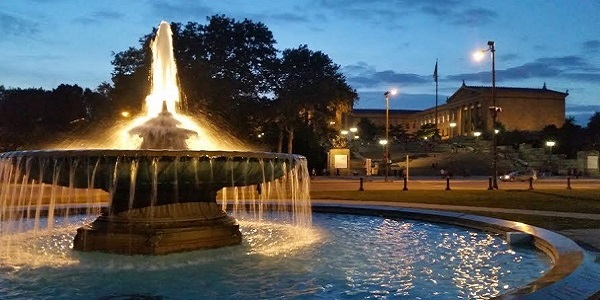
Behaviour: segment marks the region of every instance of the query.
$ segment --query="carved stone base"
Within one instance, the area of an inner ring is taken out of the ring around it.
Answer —
[[[101,216],[93,222],[78,229],[74,241],[74,249],[81,251],[95,251],[135,255],[135,254],[156,255],[221,247],[240,244],[242,239],[238,224],[235,218],[228,216],[213,203],[187,203],[183,204],[172,204],[167,207],[156,207],[152,209],[150,216],[146,213],[150,211],[133,211],[115,216]],[[198,210],[205,213],[198,215]],[[175,211],[183,213],[172,213]]]

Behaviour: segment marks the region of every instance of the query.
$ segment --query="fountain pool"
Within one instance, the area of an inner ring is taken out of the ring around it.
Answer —
[[[318,213],[313,216],[313,227],[300,230],[285,223],[268,221],[260,222],[239,220],[244,238],[242,244],[232,247],[172,254],[165,256],[127,256],[103,253],[72,251],[73,228],[55,228],[54,232],[34,240],[23,237],[12,237],[12,243],[23,243],[19,255],[3,253],[0,276],[0,298],[7,299],[277,299],[285,298],[302,299],[362,299],[366,298],[411,299],[456,299],[460,297],[485,299],[495,296],[540,277],[551,266],[548,257],[534,248],[511,248],[498,235],[475,231],[453,226],[377,217]]]

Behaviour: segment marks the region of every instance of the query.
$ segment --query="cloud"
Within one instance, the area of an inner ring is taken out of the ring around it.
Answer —
[[[101,23],[104,21],[109,21],[120,20],[125,18],[125,15],[123,13],[115,11],[98,11],[89,16],[83,17],[79,17],[74,19],[74,22],[84,24],[92,24]]]
[[[577,113],[578,112],[600,112],[600,105],[585,105],[571,104],[567,103],[566,108],[569,112]]]
[[[187,18],[204,20],[207,17],[217,14],[215,10],[209,6],[204,5],[194,1],[170,0],[172,1],[158,0],[148,1],[149,6],[154,13],[162,17],[169,18],[176,17],[179,19],[187,19]]]
[[[40,24],[22,17],[11,15],[6,13],[0,12],[0,36],[5,37],[15,36],[16,37],[22,36],[26,37],[34,35],[40,33]]]
[[[474,26],[484,24],[492,23],[498,15],[496,12],[487,9],[479,8],[473,8],[471,9],[467,9],[463,11],[453,12],[449,12],[448,16],[449,23],[455,25]]]
[[[582,46],[585,51],[594,52],[600,51],[600,40],[588,40],[590,41],[585,41]]]
[[[600,105],[575,105],[567,103],[566,108],[566,114],[567,118],[572,116],[575,120],[575,123],[579,125],[584,127],[588,124],[590,119],[595,113],[600,112]]]
[[[519,80],[533,78],[548,78],[552,77],[568,79],[573,79],[592,82],[600,82],[600,68],[590,63],[583,57],[570,55],[572,56],[554,57],[540,58],[534,61],[515,67],[502,70],[496,70],[496,81],[503,81]],[[487,82],[490,77],[490,71],[485,72],[469,73],[447,76],[447,79],[459,81],[464,80]]]
[[[357,89],[364,88],[368,88],[389,85],[402,85],[421,84],[432,81],[431,76],[422,76],[417,74],[407,73],[397,73],[391,70],[378,71],[373,67],[364,62],[359,62],[356,64],[342,67],[341,70],[345,75],[349,84]]]
[[[266,23],[283,23],[287,24],[292,23],[296,23],[311,24],[310,19],[306,15],[295,13],[284,13],[286,12],[278,13],[274,13],[266,12],[268,13],[253,14],[249,14],[247,18],[253,20],[260,21]]]
[[[373,24],[377,24],[395,28],[404,27],[401,22],[404,20],[403,16],[414,14],[416,13],[434,17],[441,22],[452,25],[465,26],[471,26],[481,24],[487,24],[493,22],[498,15],[495,11],[470,5],[471,1],[461,0],[448,0],[444,1],[434,0],[422,0],[418,1],[410,0],[399,0],[395,1],[381,0],[315,0],[314,5],[330,10],[334,14],[351,18],[358,18],[361,20],[365,20]],[[381,20],[385,20],[384,24]]]
[[[515,53],[509,53],[505,54],[502,54],[500,57],[501,60],[506,62],[511,61],[512,61],[516,60],[520,58],[520,55],[519,55]]]
[[[400,93],[389,101],[389,109],[416,110],[421,110],[433,107],[435,106],[435,94],[420,94]],[[385,105],[384,96],[382,91],[359,91],[359,100],[355,108],[364,109],[385,109]],[[438,95],[439,105],[445,103],[446,95]]]

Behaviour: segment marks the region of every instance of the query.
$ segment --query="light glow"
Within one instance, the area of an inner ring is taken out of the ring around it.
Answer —
[[[166,103],[167,109],[180,124],[178,127],[195,131],[198,135],[187,139],[186,143],[189,149],[196,150],[227,150],[248,151],[248,148],[227,132],[204,119],[195,119],[179,112],[180,108],[180,94],[177,77],[177,71],[172,42],[172,33],[169,23],[161,21],[155,37],[151,44],[152,54],[152,81],[151,92],[146,98],[144,115],[138,116],[126,125],[122,126],[119,132],[117,145],[113,145],[114,148],[130,149],[139,147],[143,141],[140,137],[129,133],[131,129],[139,126],[158,115],[162,110],[163,101]]]
[[[161,113],[163,101],[167,102],[167,108],[175,117],[177,109],[177,105],[180,99],[179,90],[177,83],[177,71],[172,44],[172,32],[168,23],[163,20],[159,26],[155,39],[151,42],[152,55],[152,82],[151,93],[146,98],[146,110],[148,115],[155,116]]]
[[[478,62],[483,60],[485,56],[485,50],[478,50],[480,51],[475,51],[473,54],[473,59]]]

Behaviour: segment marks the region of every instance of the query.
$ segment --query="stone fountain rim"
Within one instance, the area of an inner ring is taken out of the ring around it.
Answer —
[[[27,157],[57,158],[78,157],[183,157],[198,158],[202,157],[211,158],[247,158],[270,159],[288,159],[293,160],[306,158],[302,155],[270,152],[246,151],[202,150],[173,150],[151,149],[138,150],[136,149],[54,149],[52,150],[23,150],[0,153],[0,158]]]

